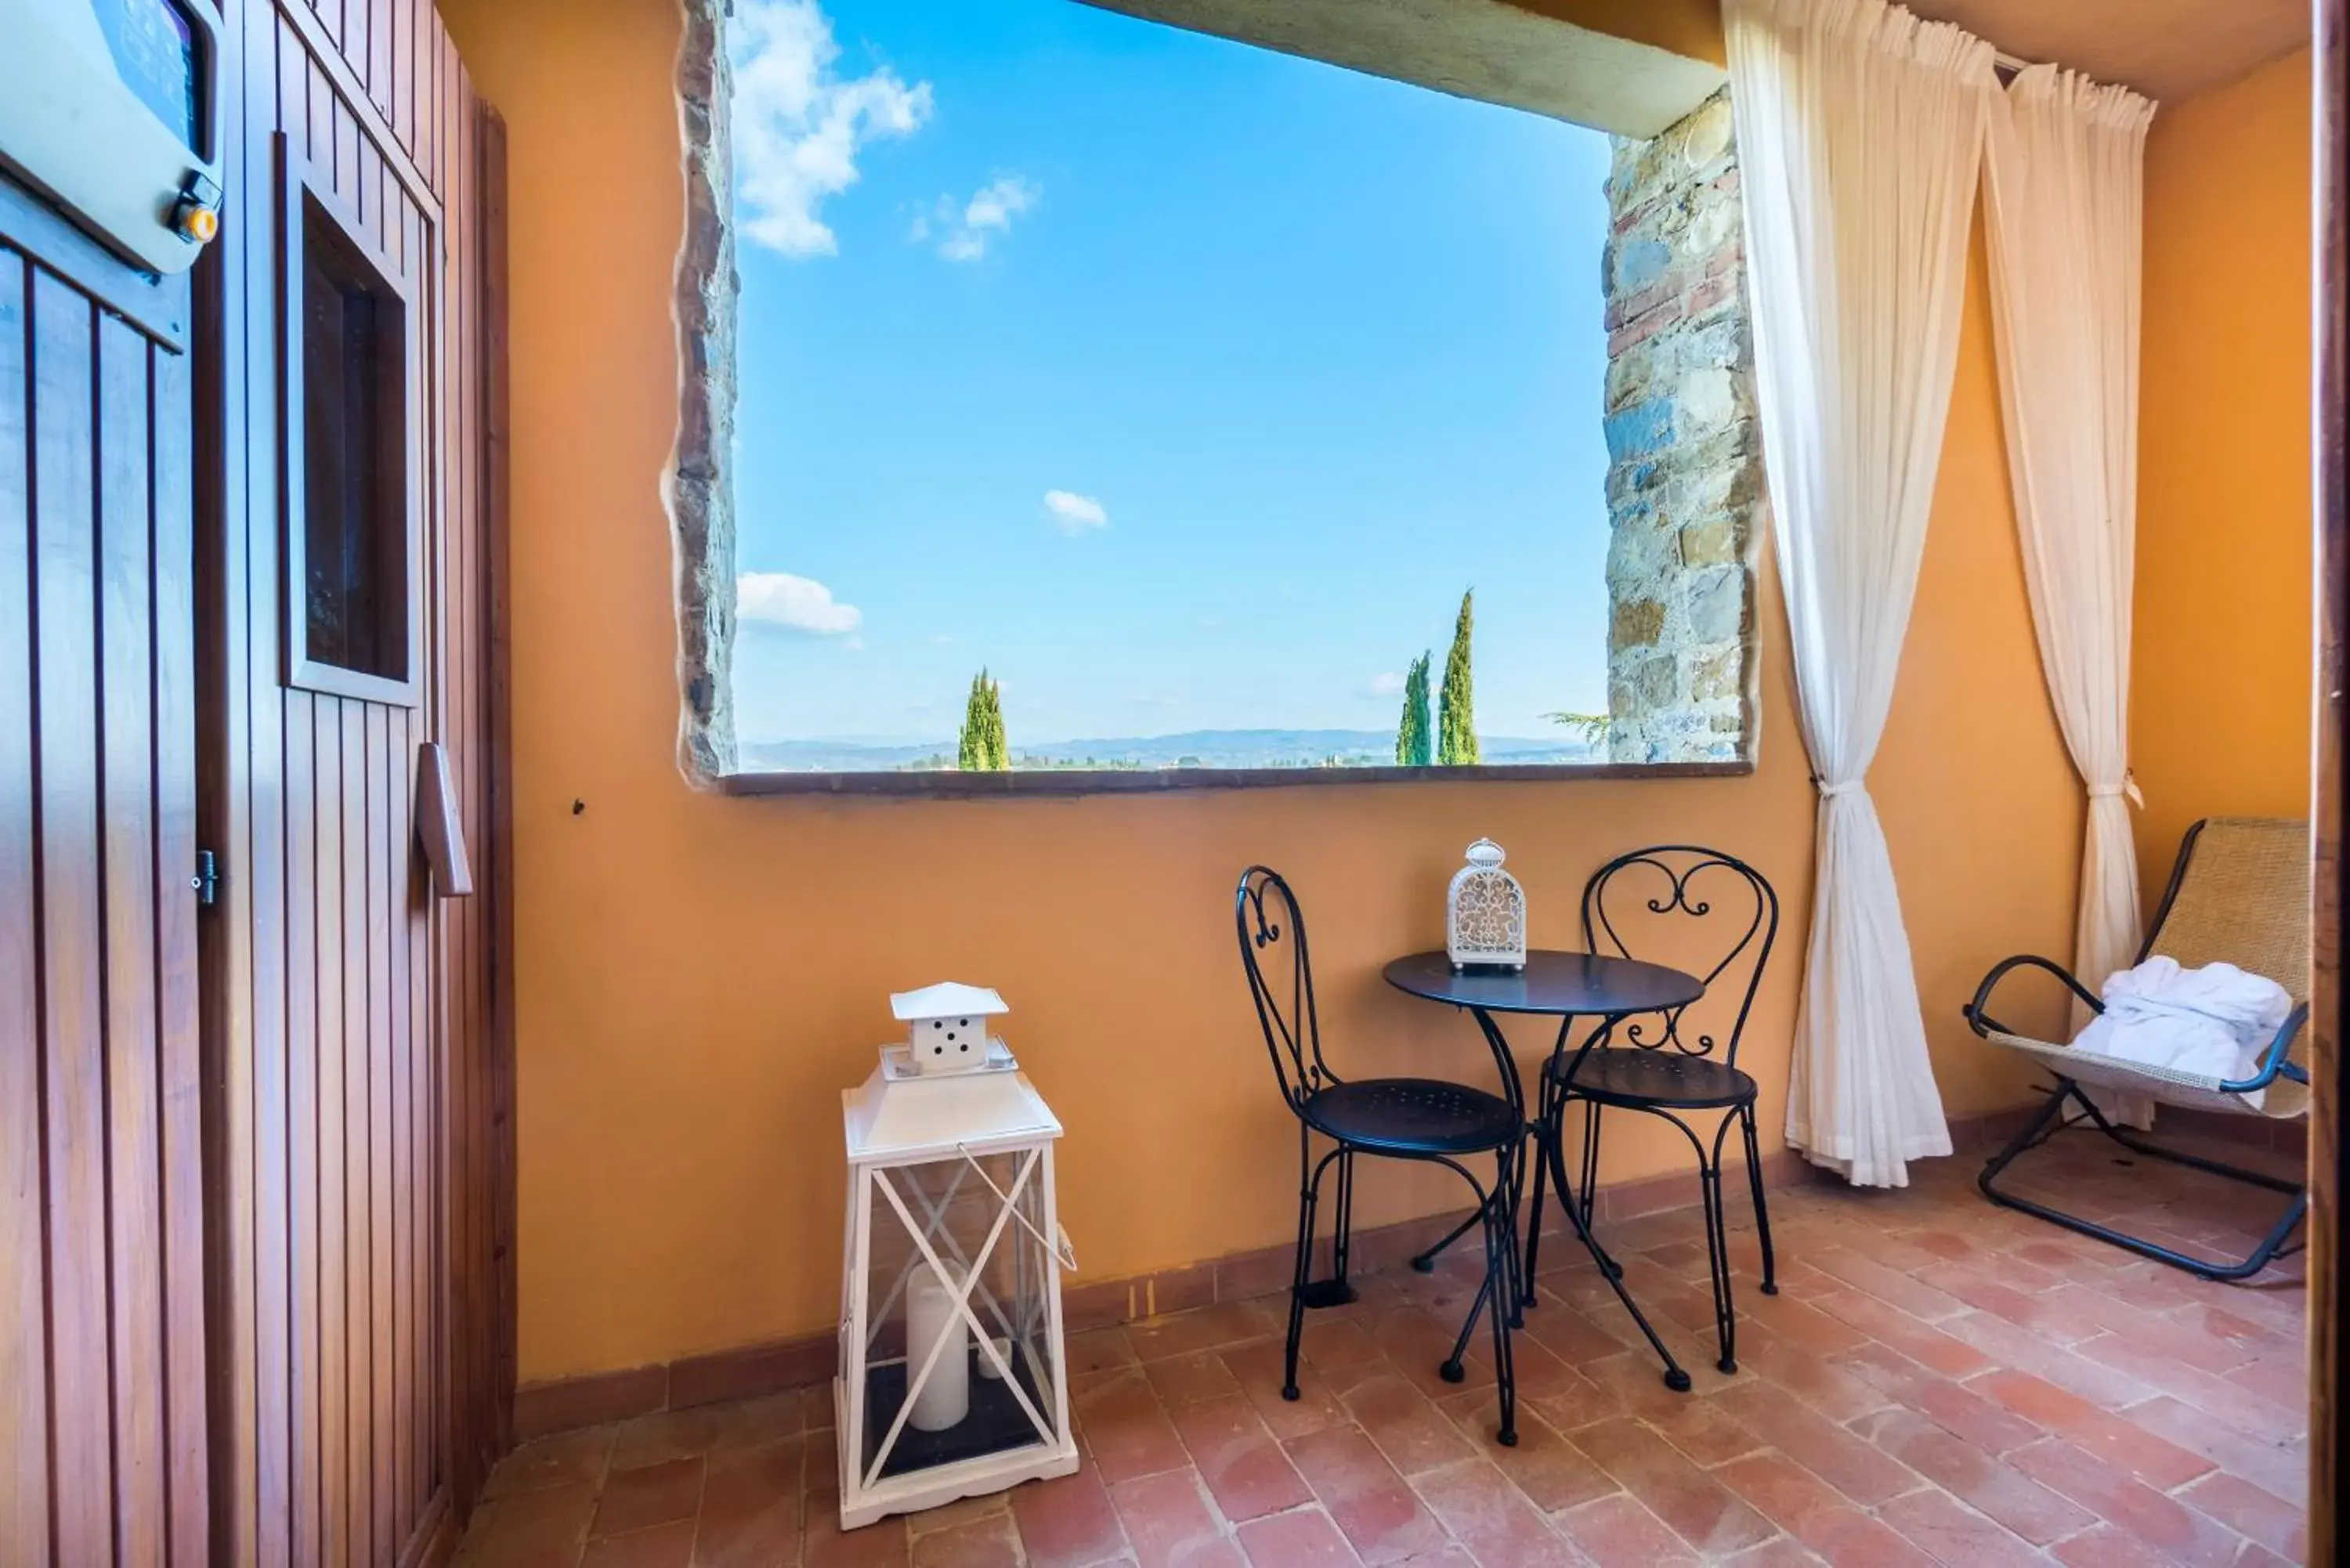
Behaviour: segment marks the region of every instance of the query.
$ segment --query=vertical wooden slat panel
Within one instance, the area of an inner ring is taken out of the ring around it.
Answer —
[[[397,140],[397,122],[394,109],[396,84],[394,76],[393,38],[396,25],[392,0],[371,0],[369,5],[368,53],[364,71],[369,95],[393,127]]]
[[[318,966],[319,842],[317,828],[316,737],[317,702],[307,691],[281,693],[285,721],[284,792],[286,829],[286,970],[288,1122],[288,1231],[292,1240],[289,1410],[290,1549],[296,1563],[331,1561],[336,1521],[328,1502],[340,1492],[328,1485],[329,1467],[341,1454],[325,1427],[322,1390],[329,1374],[320,1314],[322,1220],[320,1064],[333,1031],[322,1031]],[[281,24],[277,36],[277,127],[286,132],[289,148],[307,159],[317,140],[316,119],[327,112],[328,101],[319,72],[290,26]]]
[[[389,73],[380,99],[394,137],[403,149],[413,151],[413,101],[415,15],[415,0],[388,0]]]
[[[464,1331],[459,1305],[461,1231],[453,1199],[462,1140],[454,1110],[454,1074],[450,1034],[448,905],[435,899],[426,912],[425,938],[431,975],[429,1027],[434,1039],[428,1098],[439,1157],[431,1204],[434,1262],[433,1288],[440,1305],[440,1359],[434,1394],[444,1408],[439,1478],[463,1500],[466,1398],[463,1380]],[[463,234],[445,227],[436,234],[429,285],[433,301],[433,331],[426,343],[434,368],[422,392],[425,416],[432,431],[425,493],[432,511],[426,566],[433,587],[426,616],[429,706],[426,717],[429,739],[444,742],[449,732],[446,706],[446,538],[452,486],[447,445],[451,436],[448,332],[452,259]],[[432,176],[447,208],[448,97],[452,81],[445,43],[431,52]]]
[[[449,1214],[457,1144],[449,1116],[449,1071],[445,1003],[448,981],[441,906],[436,900],[423,909],[419,929],[427,988],[421,1026],[431,1036],[424,1085],[426,1119],[435,1157],[423,1200],[432,1262],[426,1283],[435,1305],[433,1334],[435,1365],[431,1387],[437,1416],[432,1466],[435,1485],[450,1489],[460,1508],[471,1503],[460,1455],[466,1433],[463,1400],[456,1380],[463,1329],[452,1318],[455,1276],[450,1255],[455,1239]],[[446,327],[450,286],[448,257],[463,244],[463,224],[446,222],[431,238],[426,277],[433,309],[433,330],[425,342],[432,369],[417,400],[430,433],[422,490],[431,510],[425,567],[434,587],[425,621],[428,705],[423,717],[426,739],[444,738],[442,603],[448,487],[446,445],[449,439]],[[421,57],[420,156],[446,204],[446,105],[452,85],[447,41],[436,34],[426,40]]]
[[[496,838],[491,828],[489,594],[484,396],[486,392],[484,258],[481,242],[483,113],[477,101],[467,102],[465,199],[472,241],[465,248],[466,391],[465,454],[469,494],[465,518],[469,655],[466,702],[470,800],[468,828],[472,842],[488,846]],[[492,1000],[492,892],[473,901],[468,912],[473,959],[467,977],[473,1021],[473,1068],[480,1095],[473,1199],[480,1211],[484,1242],[474,1262],[481,1274],[476,1335],[481,1355],[479,1455],[485,1468],[503,1441],[494,1414],[500,1403],[503,1282],[507,1242],[496,1197],[502,1168],[498,1153],[503,1136]]]
[[[414,1386],[422,1364],[414,1350],[415,1317],[411,1284],[415,1258],[410,1241],[417,1160],[411,1123],[409,1069],[411,1054],[407,918],[414,900],[414,872],[408,826],[411,785],[406,760],[414,754],[410,740],[410,711],[403,709],[388,712],[383,851],[393,879],[390,913],[387,981],[390,1023],[388,1060],[394,1198],[390,1230],[392,1364],[394,1367],[393,1470],[398,1518],[405,1522],[420,1516],[425,1499],[416,1475],[417,1404]],[[392,251],[420,303],[426,298],[415,275],[413,210],[403,195],[396,201],[398,226]]]
[[[301,150],[306,160],[317,167],[331,169],[334,163],[335,96],[322,67],[304,55],[295,56],[304,61],[307,86],[304,118],[286,126],[290,139]]]
[[[421,1096],[421,1077],[432,1041],[426,1016],[422,966],[427,945],[420,931],[432,900],[428,890],[418,887],[397,914],[395,931],[395,983],[399,988],[402,1138],[409,1156],[400,1238],[404,1260],[402,1292],[408,1395],[406,1462],[410,1498],[420,1513],[433,1498],[432,1443],[434,1361],[430,1343],[432,1303],[426,1289],[430,1174],[437,1161]],[[421,710],[400,714],[399,763],[403,772],[391,851],[396,861],[414,864],[414,759],[427,732]],[[402,245],[416,297],[430,310],[434,277],[425,242],[431,227],[413,205],[405,205]],[[432,516],[424,488],[429,469],[421,459],[434,432],[423,411],[429,407],[422,385],[409,389],[412,417],[425,440],[417,443],[420,456],[411,490],[425,503],[428,537]],[[411,6],[408,18],[412,44],[416,18]],[[421,689],[429,703],[429,677]]]
[[[196,902],[190,880],[196,858],[196,701],[193,382],[186,356],[156,355],[152,362],[154,639],[153,671],[159,1099],[162,1116],[161,1148],[161,1261],[165,1325],[163,1396],[169,1561],[177,1568],[199,1568],[206,1562],[209,1508],[203,1324],[205,1199],[202,1140],[203,1077],[198,1018]]]
[[[479,540],[477,282],[471,244],[456,251],[457,286],[450,313],[458,328],[452,363],[463,370],[452,378],[457,413],[452,417],[451,460],[460,482],[460,502],[450,521],[452,569],[449,593],[458,626],[452,723],[463,816],[468,840],[484,843],[481,828],[480,664],[481,635]],[[484,957],[477,902],[468,899],[461,909],[463,968],[454,981],[463,1000],[462,1051],[469,1099],[465,1199],[472,1210],[475,1243],[469,1262],[471,1310],[467,1335],[474,1390],[489,1386],[493,1274],[485,1263],[495,1241],[486,1199],[491,1098],[484,1066]],[[476,169],[473,155],[477,118],[468,111],[457,140],[461,155],[450,179],[453,202],[461,211],[473,211]],[[472,1433],[476,1464],[489,1442],[485,1431]]]
[[[431,5],[416,5],[415,96],[416,99],[415,130],[411,140],[412,156],[424,177],[435,192],[445,192],[446,182],[442,177],[438,144],[441,122],[442,58],[443,36],[437,16]]]
[[[340,879],[344,1009],[339,1044],[345,1085],[344,1159],[347,1388],[345,1406],[350,1548],[353,1562],[370,1562],[374,1520],[372,1416],[375,1407],[372,1314],[370,1166],[368,955],[369,941],[366,731],[365,704],[340,700],[341,786],[334,804],[339,814],[342,858]]]
[[[288,867],[307,869],[297,883],[289,878],[287,924],[289,1116],[293,1137],[288,1163],[293,1246],[292,1552],[297,1564],[325,1560],[321,1473],[320,1173],[319,1014],[317,965],[319,843],[316,823],[316,700],[309,692],[287,692],[286,753]]]
[[[383,706],[365,704],[362,758],[368,774],[362,821],[367,841],[365,964],[369,996],[365,1057],[369,1084],[369,1308],[371,1392],[369,1444],[375,1563],[390,1563],[398,1548],[394,1421],[399,1400],[393,1355],[391,1227],[394,1190],[390,1056],[390,905],[396,896],[386,857],[389,763],[388,716]]]
[[[45,1136],[47,1142],[54,1525],[57,1553],[66,1563],[101,1564],[114,1561],[110,1372],[108,1336],[106,1145],[100,929],[99,771],[95,670],[93,309],[88,298],[44,273],[33,286],[34,611],[39,750],[37,791]]]
[[[158,1051],[153,675],[154,545],[151,502],[149,344],[135,329],[119,318],[101,317],[97,341],[98,578],[99,590],[97,659],[100,722],[100,797],[109,1221],[109,1272],[117,1544],[123,1563],[146,1564],[161,1561],[164,1537],[163,1334],[161,1260],[160,1120],[155,1072]]]
[[[0,634],[0,1257],[8,1266],[0,1269],[0,1542],[45,1545],[49,1539],[47,1403],[49,1356],[45,1295],[44,1154],[37,974],[40,909],[36,894],[35,750],[31,601],[29,271],[14,252],[0,248],[0,627],[26,629]]]
[[[390,1130],[389,1036],[389,903],[395,896],[385,857],[387,710],[376,703],[360,704],[362,786],[359,821],[365,841],[363,902],[366,918],[362,955],[368,1002],[360,1063],[367,1078],[367,1303],[369,1402],[366,1408],[371,1511],[369,1516],[369,1562],[388,1563],[398,1548],[397,1490],[391,1428],[398,1397],[391,1350],[390,1241],[393,1189]],[[389,202],[398,185],[388,179],[381,151],[362,137],[355,149],[357,205],[366,230],[380,251],[385,246]],[[369,37],[380,39],[384,6],[380,3],[370,5]]]
[[[475,1334],[477,1271],[471,1265],[479,1237],[470,1197],[475,1111],[463,983],[468,962],[463,906],[442,903],[442,1017],[449,1103],[448,1158],[451,1189],[445,1202],[452,1224],[452,1376],[458,1412],[453,1460],[461,1489],[473,1469],[477,1438],[469,1417],[480,1375]],[[462,773],[462,746],[463,613],[459,597],[464,570],[457,527],[463,510],[463,380],[452,368],[462,365],[463,246],[461,243],[444,246],[448,276],[442,293],[440,354],[445,368],[438,387],[443,400],[439,461],[443,472],[436,603],[440,615],[438,720],[441,738],[452,748],[452,772]],[[457,211],[463,212],[463,130],[453,90],[445,95],[443,188]],[[452,85],[456,75],[446,50],[440,68]]]
[[[258,428],[251,453],[253,505],[245,515],[248,609],[244,619],[248,787],[244,798],[249,861],[242,909],[247,924],[252,1111],[253,1393],[256,1521],[253,1561],[264,1568],[293,1563],[294,1470],[291,1213],[286,1200],[293,1137],[288,1093],[292,980],[286,971],[286,926],[302,870],[288,864],[286,838],[286,702],[281,680],[282,529],[281,442],[289,425],[277,360],[276,324],[285,317],[281,291],[287,284],[272,266],[271,306],[255,357],[263,367],[255,396]],[[265,33],[270,57],[251,62],[258,78],[251,94],[257,125],[276,122],[298,78],[292,68],[299,57],[274,26]],[[261,138],[249,173],[274,225],[278,171],[274,143]]]
[[[255,1447],[254,1297],[249,935],[245,914],[250,771],[246,740],[251,722],[247,672],[254,597],[246,557],[251,515],[256,507],[274,515],[275,368],[272,356],[276,234],[274,202],[239,200],[224,208],[215,326],[219,369],[203,389],[214,442],[217,516],[208,522],[200,559],[205,619],[198,651],[201,718],[199,823],[222,877],[218,906],[209,913],[200,967],[206,1096],[207,1323],[212,1470],[212,1558],[236,1568],[257,1561],[258,1472]],[[223,135],[226,183],[232,191],[267,190],[270,182],[267,130],[275,123],[276,18],[265,6],[242,5],[230,13],[238,90],[224,94]]]
[[[333,127],[333,189],[344,197],[364,222],[373,204],[361,178],[362,137],[357,120],[347,105],[338,98],[333,98],[330,110]]]
[[[252,936],[255,1180],[256,1462],[259,1468],[257,1561],[265,1566],[290,1563],[290,1344],[287,1174],[291,1131],[287,1118],[287,995],[285,971],[287,875],[285,838],[285,701],[277,678],[277,619],[259,607],[276,604],[281,568],[276,528],[257,525],[249,547],[257,597],[248,668],[253,680],[250,909]]]
[[[396,1521],[412,1521],[421,1506],[414,1476],[415,1401],[413,1385],[419,1365],[410,1342],[413,1332],[408,1282],[412,1261],[406,1239],[413,1200],[414,1154],[409,1139],[406,1073],[409,1054],[405,919],[411,890],[403,836],[410,784],[401,775],[401,759],[408,754],[406,710],[387,712],[382,778],[383,818],[379,836],[380,850],[392,878],[385,958],[387,1020],[386,1101],[391,1192],[383,1246],[388,1263],[386,1288],[391,1385],[390,1420],[390,1448],[388,1465]]]
[[[346,1174],[347,1112],[343,982],[343,883],[341,702],[334,698],[314,698],[313,811],[317,847],[313,871],[317,1033],[318,1259],[320,1340],[319,1405],[321,1511],[326,1563],[351,1563],[349,1403]]]
[[[479,448],[484,464],[482,502],[488,612],[486,732],[490,755],[490,875],[484,887],[489,917],[492,1129],[490,1188],[495,1269],[492,1409],[509,1413],[516,1375],[514,1091],[514,876],[512,835],[506,828],[513,803],[510,545],[510,442],[507,319],[508,286],[505,130],[502,118],[485,106],[478,116],[481,182],[478,218],[484,402]],[[511,1435],[503,1420],[494,1433],[494,1447],[503,1448]]]

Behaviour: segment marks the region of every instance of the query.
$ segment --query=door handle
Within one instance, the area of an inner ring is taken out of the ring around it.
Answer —
[[[458,797],[450,769],[446,749],[441,743],[429,742],[420,744],[416,789],[415,834],[432,876],[435,896],[443,898],[470,897],[474,890]]]

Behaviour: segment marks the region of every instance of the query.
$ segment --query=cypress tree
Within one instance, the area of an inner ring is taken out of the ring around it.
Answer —
[[[984,670],[972,678],[967,697],[966,711],[959,734],[956,766],[961,771],[983,771],[991,765],[987,761],[988,684]]]
[[[1409,664],[1405,682],[1404,703],[1397,738],[1396,761],[1399,766],[1428,766],[1432,759],[1432,735],[1429,683],[1430,656],[1425,651]]]
[[[986,728],[986,767],[993,771],[1008,771],[1011,765],[1007,733],[1001,702],[1000,685],[986,677],[983,670],[982,678],[985,687]]]
[[[1473,715],[1473,682],[1471,649],[1473,626],[1473,589],[1464,592],[1440,689],[1437,760],[1442,766],[1476,764],[1482,759]]]

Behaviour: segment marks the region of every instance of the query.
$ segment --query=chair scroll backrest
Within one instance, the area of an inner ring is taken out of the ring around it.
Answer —
[[[1265,866],[1253,866],[1243,874],[1236,893],[1236,923],[1241,954],[1271,1059],[1285,1101],[1295,1110],[1316,1090],[1336,1080],[1322,1061],[1305,929],[1298,906],[1286,880]]]
[[[1614,1032],[1619,1042],[1644,1049],[1673,1048],[1686,1054],[1711,1056],[1720,1050],[1724,1063],[1734,1066],[1736,1051],[1778,931],[1779,906],[1774,890],[1761,874],[1736,857],[1704,846],[1668,844],[1621,854],[1595,872],[1585,887],[1582,915],[1585,947],[1594,953],[1667,963],[1700,975],[1707,992],[1698,1002],[1664,1012],[1661,1023],[1642,1017],[1625,1020]]]
[[[2221,961],[2275,981],[2299,1003],[2308,997],[2311,963],[2311,837],[2306,819],[2215,817],[2198,822],[2188,833],[2139,960],[2159,953],[2190,969]],[[2083,977],[2093,985],[2103,977]]]

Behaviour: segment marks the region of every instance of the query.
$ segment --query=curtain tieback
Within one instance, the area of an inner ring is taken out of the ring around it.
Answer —
[[[1821,797],[1825,799],[1865,789],[1865,782],[1859,778],[1833,784],[1814,774],[1812,780]]]
[[[2091,800],[2117,796],[2126,797],[2139,809],[2145,809],[2144,797],[2135,781],[2134,772],[2126,770],[2122,783],[2115,785],[2091,785],[2086,792]]]

